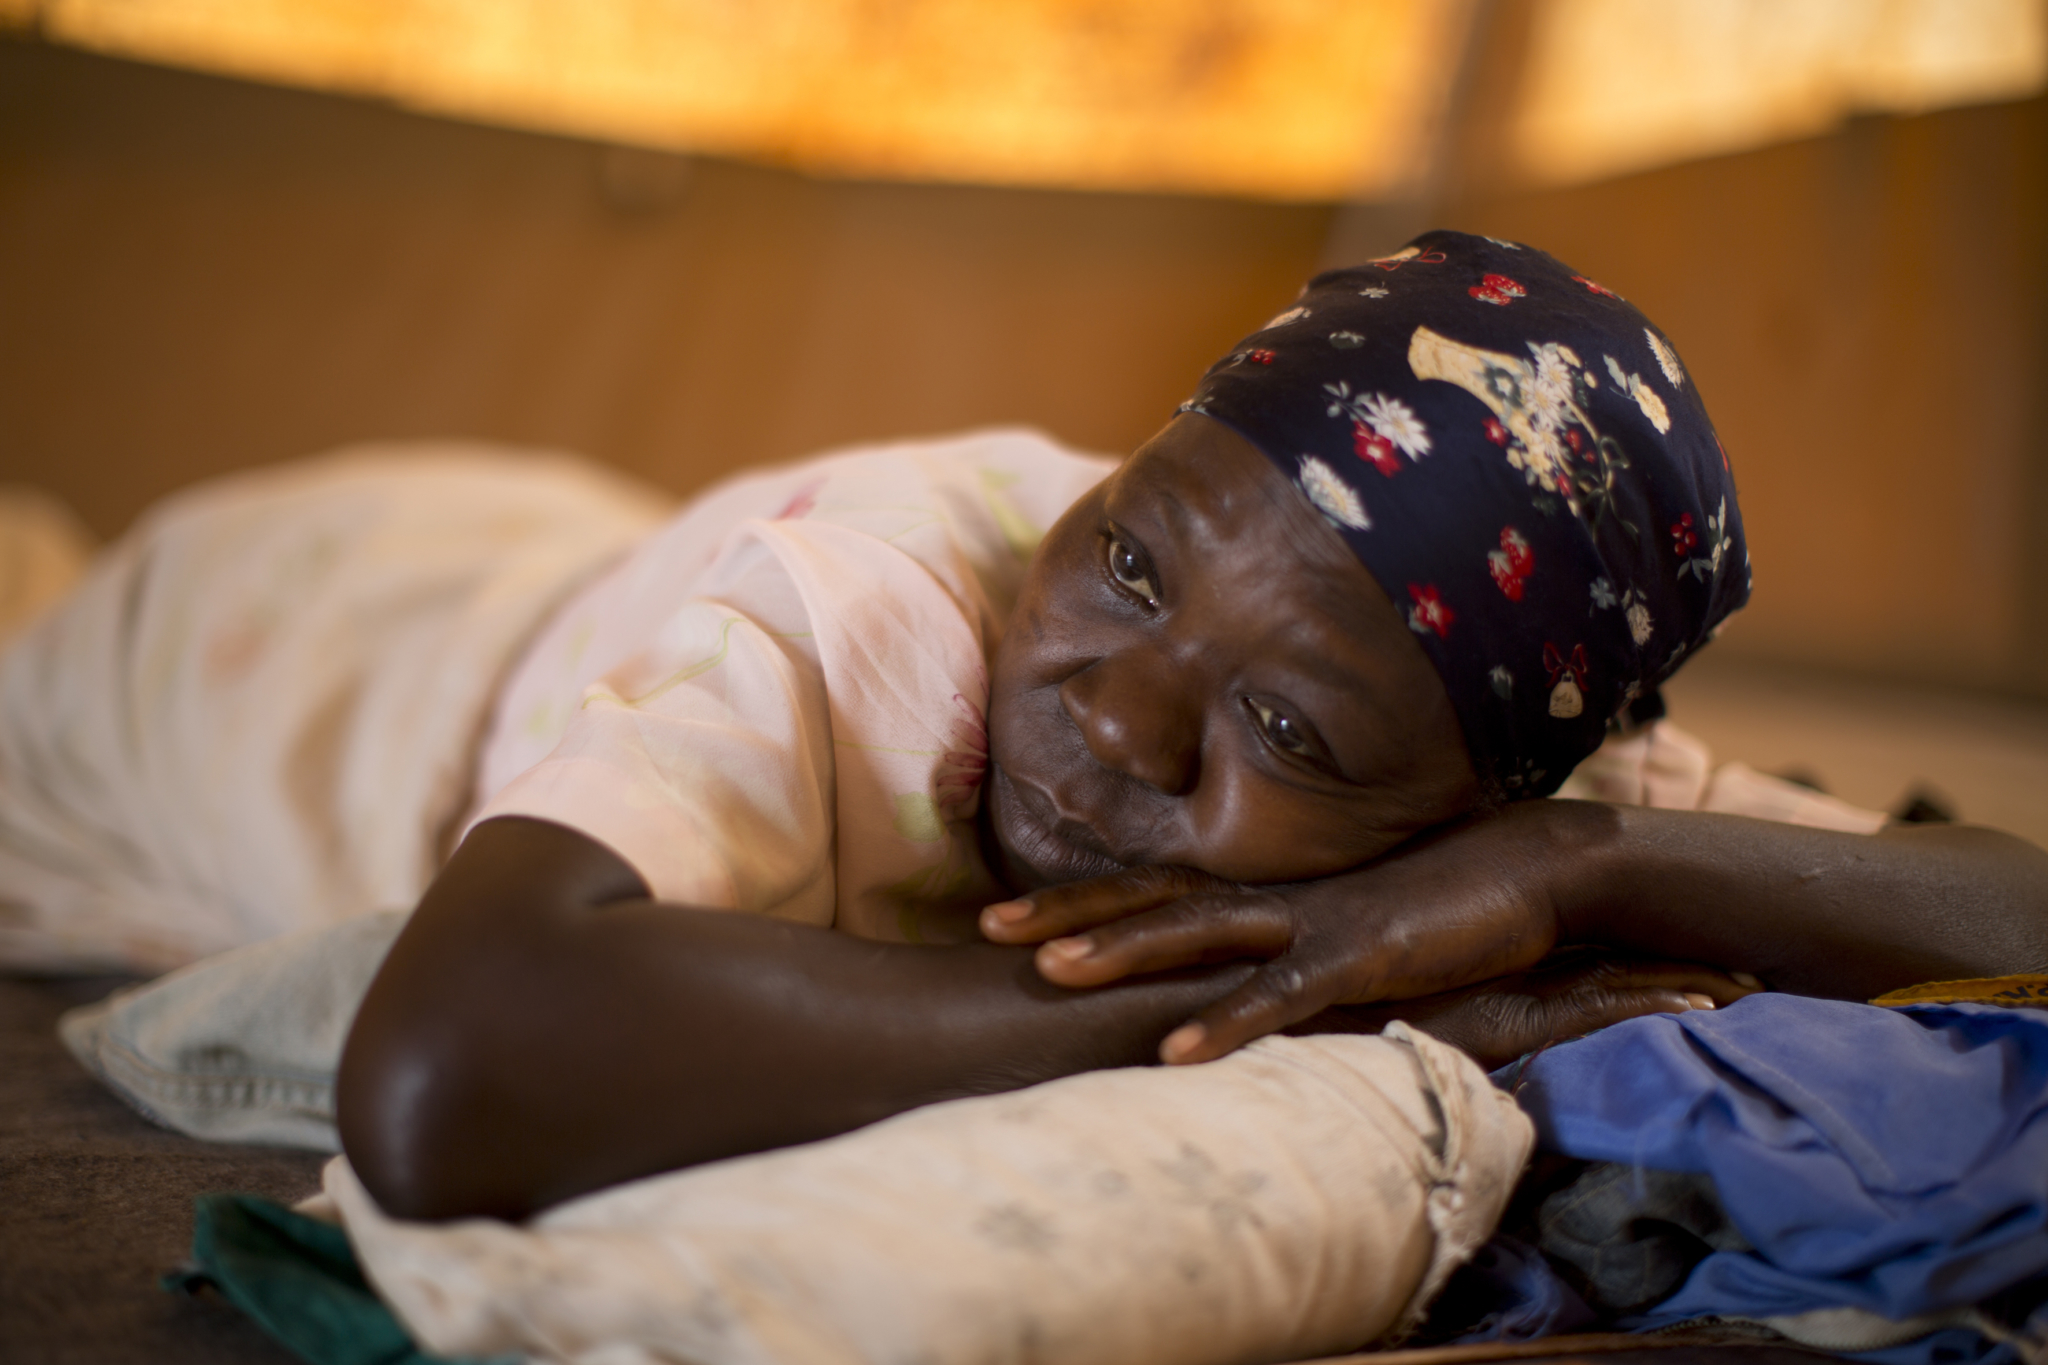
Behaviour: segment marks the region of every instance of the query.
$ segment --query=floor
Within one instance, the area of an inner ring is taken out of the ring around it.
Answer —
[[[1941,691],[1716,658],[1710,650],[1664,689],[1672,720],[1707,741],[1720,760],[1741,760],[1762,771],[1802,776],[1848,802],[1895,812],[1914,790],[1922,789],[1948,804],[1960,821],[2003,829],[2048,848],[2048,704],[1952,691]]]
[[[54,1036],[56,1018],[65,1008],[102,997],[117,983],[108,979],[51,981],[0,978],[0,1365],[289,1365],[295,1358],[222,1300],[165,1293],[157,1279],[184,1259],[192,1234],[192,1199],[205,1191],[246,1191],[294,1201],[316,1190],[322,1157],[312,1153],[207,1144],[154,1127],[123,1105],[73,1061]]]

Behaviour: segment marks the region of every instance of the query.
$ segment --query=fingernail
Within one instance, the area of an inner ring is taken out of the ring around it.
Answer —
[[[1207,1035],[1206,1027],[1197,1023],[1192,1023],[1181,1026],[1168,1035],[1161,1044],[1161,1059],[1170,1064],[1180,1062],[1201,1045]]]
[[[1687,992],[1684,997],[1692,1010],[1713,1010],[1717,1007],[1715,1001],[1710,997],[1702,993]]]
[[[1033,909],[1032,904],[1025,900],[1012,900],[988,905],[984,910],[984,915],[991,915],[1003,923],[1014,923],[1029,917]]]
[[[1090,955],[1094,947],[1092,940],[1086,936],[1074,936],[1050,940],[1043,945],[1040,951],[1067,961],[1077,961]]]
[[[1760,989],[1762,984],[1759,978],[1751,973],[1739,971],[1734,971],[1729,973],[1730,978],[1739,985],[1754,989]]]

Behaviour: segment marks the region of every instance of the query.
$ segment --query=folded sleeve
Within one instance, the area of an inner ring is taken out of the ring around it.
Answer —
[[[554,751],[492,795],[475,817],[526,816],[569,826],[607,846],[637,871],[657,899],[829,926],[834,908],[831,733],[825,686],[817,661],[806,605],[773,554],[756,539],[740,537],[722,555],[718,571],[651,633],[645,646],[589,684]]]

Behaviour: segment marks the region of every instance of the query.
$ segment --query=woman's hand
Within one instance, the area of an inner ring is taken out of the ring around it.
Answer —
[[[981,929],[995,943],[1036,944],[1040,975],[1059,986],[1087,987],[1188,965],[1249,957],[1267,960],[1242,986],[1195,1015],[1162,1042],[1161,1057],[1172,1063],[1205,1061],[1336,1006],[1431,996],[1534,967],[1559,941],[1558,895],[1585,823],[1558,817],[1552,803],[1531,802],[1422,836],[1366,867],[1310,882],[1246,886],[1185,869],[1148,867],[1038,891],[984,910]]]
[[[1644,960],[1712,963],[1753,974],[1780,991],[1858,1001],[1919,982],[2048,970],[2048,853],[2001,832],[1963,827],[1902,827],[1861,835],[1709,813],[1539,799],[1431,832],[1363,867],[1311,882],[1246,887],[1175,869],[1141,869],[1043,890],[983,911],[982,932],[997,943],[1036,943],[1038,973],[1059,986],[1087,987],[1180,965],[1236,959],[1265,959],[1243,983],[1167,1036],[1160,1055],[1169,1062],[1205,1061],[1339,1004],[1371,1004],[1435,995],[1531,968],[1560,944],[1595,945]]]
[[[1760,990],[1755,978],[1697,965],[1608,955],[1594,951],[1566,949],[1527,971],[1442,994],[1388,1004],[1337,1007],[1304,1021],[1289,1032],[1378,1032],[1400,1019],[1465,1052],[1490,1071],[1540,1048],[1644,1015],[1719,1008]]]

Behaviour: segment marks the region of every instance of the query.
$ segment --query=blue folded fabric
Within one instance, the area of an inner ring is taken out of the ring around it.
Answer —
[[[1699,1262],[1678,1292],[1629,1325],[1650,1328],[1708,1315],[1762,1319],[1838,1307],[1856,1307],[1895,1320],[1972,1305],[2048,1270],[2048,1012],[1960,1004],[1885,1008],[1762,993],[1722,1010],[1638,1019],[1544,1052],[1521,1069],[1518,1099],[1537,1125],[1539,1146],[1572,1157],[1710,1174],[1731,1219],[1754,1250],[1715,1252]]]

